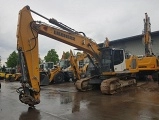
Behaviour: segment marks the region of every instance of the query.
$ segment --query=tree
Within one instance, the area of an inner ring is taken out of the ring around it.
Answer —
[[[2,71],[3,72],[7,71],[6,70],[6,68],[3,64]]]
[[[63,50],[63,54],[61,58],[62,59],[67,59],[71,56],[70,55],[69,51],[65,52]]]
[[[70,52],[68,50],[65,54],[65,58],[63,59],[68,59],[70,56]]]
[[[44,59],[43,61],[39,56],[39,64],[43,63]]]
[[[48,62],[54,62],[55,64],[59,61],[59,57],[56,51],[54,50],[56,49],[52,49],[50,50],[49,50],[47,54],[44,58],[45,61]]]
[[[76,55],[78,55],[83,54],[81,52],[77,52]]]
[[[14,50],[9,56],[7,59],[6,65],[8,66],[6,67],[11,67],[12,68],[17,66],[18,60],[18,55]]]

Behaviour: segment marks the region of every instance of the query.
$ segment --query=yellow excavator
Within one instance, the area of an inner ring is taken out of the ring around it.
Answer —
[[[86,58],[87,60],[87,53],[84,52],[76,55],[73,54],[72,50],[70,50],[70,62],[72,70],[72,72],[73,72],[75,76],[75,80],[74,81],[78,80],[87,76],[88,67],[89,63],[89,61],[85,61]]]
[[[153,46],[152,48],[151,32],[151,27],[150,18],[149,18],[147,13],[145,13],[144,26],[143,34],[143,38],[142,40],[144,44],[145,48],[145,55],[143,56],[139,56],[138,59],[138,65],[139,71],[138,76],[137,74],[139,80],[143,80],[143,79],[145,80],[147,76],[148,75],[152,75],[154,79],[158,80],[159,63],[158,57],[154,55],[153,51],[152,50]]]
[[[99,48],[98,44],[94,41],[86,36],[83,32],[79,32],[69,27],[53,18],[49,19],[42,15],[32,10],[29,6],[25,6],[19,13],[19,16],[17,28],[17,49],[19,54],[21,69],[22,76],[21,87],[17,91],[19,94],[19,100],[23,103],[30,105],[28,106],[33,106],[40,103],[40,80],[38,58],[38,33],[45,36],[72,46],[85,52],[89,54],[97,60],[97,64],[93,64],[93,61],[90,56],[91,61],[94,66],[95,74],[88,78],[84,78],[76,81],[75,85],[78,91],[86,91],[92,89],[94,85],[101,85],[101,89],[102,93],[107,94],[113,94],[119,89],[123,87],[132,85],[136,84],[135,75],[138,71],[138,65],[137,58],[132,55],[127,55],[123,49],[118,49],[114,48],[106,47],[106,44],[103,48]],[[49,22],[55,26],[38,21],[35,21],[32,17],[31,13],[34,13],[39,16],[49,21]]]
[[[76,60],[79,67],[81,77],[85,77],[88,76],[87,73],[88,72],[90,71],[88,69],[90,61],[88,57],[88,54],[84,52],[83,53],[77,54],[76,59],[78,60]],[[89,55],[90,57],[92,56],[90,55]],[[92,59],[92,58],[91,57],[91,59]]]

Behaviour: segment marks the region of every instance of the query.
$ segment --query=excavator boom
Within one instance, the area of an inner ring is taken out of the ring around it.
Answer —
[[[97,59],[98,59],[99,49],[98,51],[99,47],[95,42],[90,39],[79,34],[66,31],[62,30],[61,30],[58,28],[51,26],[49,26],[43,23],[33,22],[32,25],[33,29],[34,27],[36,31],[37,30],[38,33],[51,38],[64,43],[72,46],[87,52],[92,55]]]
[[[48,25],[48,24],[36,21],[30,21],[31,25],[31,29],[33,29],[39,33],[37,34],[45,35],[43,36],[49,37],[56,40],[67,44],[82,50],[89,53],[90,54],[97,59],[99,59],[99,53],[100,53],[98,44],[96,42],[89,38],[85,36],[86,35],[82,32],[75,31],[75,30],[69,27],[53,18],[49,19],[32,10],[31,10],[29,6],[26,6],[28,12],[32,12],[42,17],[50,22],[51,24],[56,25],[56,27],[54,26]],[[84,35],[81,35],[82,34]]]
[[[145,13],[144,26],[143,35],[143,39],[142,39],[145,49],[145,55],[143,56],[139,56],[138,61],[138,65],[139,69],[138,78],[141,79],[147,78],[148,74],[149,75],[155,76],[152,78],[156,78],[154,79],[158,80],[159,63],[158,57],[153,53],[152,49],[153,49],[151,37],[151,29],[150,16],[149,18],[147,13]]]
[[[38,44],[38,33],[34,30],[30,29],[31,27],[31,23],[33,20],[33,19],[30,12],[28,11],[27,7],[25,7],[19,12],[19,16],[17,28],[17,49],[19,53],[20,62],[22,75],[22,82],[21,80],[22,87],[17,90],[19,93],[19,98],[21,102],[30,105],[28,106],[33,106],[36,104],[40,103],[40,92],[39,81],[40,77],[39,73],[39,69]]]
[[[152,49],[151,33],[151,29],[150,16],[149,18],[147,13],[145,13],[144,26],[143,37],[145,48],[145,55],[147,56],[151,56],[153,54]]]

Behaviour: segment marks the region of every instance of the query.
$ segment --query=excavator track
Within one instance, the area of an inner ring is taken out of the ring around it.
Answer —
[[[110,95],[117,93],[117,89],[118,90],[122,88],[127,86],[136,85],[136,79],[122,80],[121,80],[117,77],[112,77],[114,78],[110,78],[102,81],[100,88],[102,93],[105,94],[109,94],[107,95],[111,94]]]
[[[84,78],[76,81],[75,85],[77,90],[80,91],[87,91],[92,89],[92,85],[89,84],[89,81],[93,78],[97,76],[94,76],[89,78]]]

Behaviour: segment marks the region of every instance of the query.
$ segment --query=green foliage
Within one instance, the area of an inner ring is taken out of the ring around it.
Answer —
[[[56,51],[54,50],[56,49],[53,49],[49,50],[47,54],[44,58],[45,62],[54,62],[55,64],[59,61],[59,57]]]
[[[65,58],[63,59],[68,59],[70,56],[70,52],[68,50],[65,54]]]
[[[6,70],[6,68],[3,64],[3,68],[2,66],[1,70],[3,72],[7,71]]]
[[[11,67],[12,68],[17,66],[18,60],[18,55],[14,50],[9,56],[7,59],[6,65],[8,66],[6,67]]]
[[[39,56],[39,64],[43,63],[43,61]]]
[[[83,54],[81,52],[77,52],[76,55],[78,55]]]

